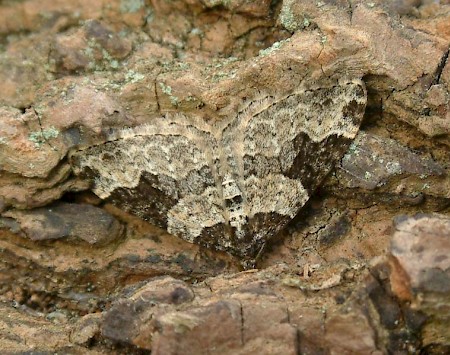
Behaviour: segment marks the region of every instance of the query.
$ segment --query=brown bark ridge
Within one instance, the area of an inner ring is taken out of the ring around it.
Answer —
[[[73,1],[25,0],[0,3],[0,350],[1,354],[50,353],[91,354],[281,354],[445,354],[450,352],[450,177],[450,5],[448,1],[414,0],[285,1],[227,0],[155,0]],[[239,261],[228,255],[187,243],[107,203],[90,192],[91,182],[74,175],[69,156],[74,149],[102,143],[111,130],[140,126],[169,113],[196,113],[209,122],[234,113],[245,100],[275,89],[282,96],[302,87],[312,88],[334,82],[342,78],[362,78],[367,88],[368,102],[362,127],[341,161],[306,206],[260,257],[257,270],[240,272]]]

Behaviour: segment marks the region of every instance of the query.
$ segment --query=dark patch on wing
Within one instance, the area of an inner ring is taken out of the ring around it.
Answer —
[[[272,212],[270,213],[259,213],[252,217],[244,227],[245,235],[241,238],[237,238],[234,232],[234,228],[223,223],[218,224],[211,227],[204,228],[200,236],[195,239],[195,243],[213,249],[226,251],[234,255],[244,259],[254,259],[264,247],[268,240],[276,234],[289,222],[290,218],[287,216]],[[224,247],[224,241],[230,241],[230,246]]]
[[[308,135],[304,133],[300,133],[294,140],[294,148],[298,153],[290,169],[283,173],[288,177],[294,179],[299,179],[310,196],[313,192],[347,150],[351,140],[345,137],[333,135],[328,137],[324,140],[317,142],[312,141]]]
[[[144,171],[140,176],[139,184],[134,188],[118,188],[111,192],[107,200],[119,207],[147,221],[149,221],[163,228],[167,228],[167,214],[170,209],[177,204],[178,200],[155,187],[159,185],[159,177]],[[164,179],[170,179],[168,176]]]

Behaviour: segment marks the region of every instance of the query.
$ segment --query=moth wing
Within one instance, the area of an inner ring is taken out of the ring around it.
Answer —
[[[213,151],[216,144],[212,136],[207,130],[199,129],[182,115],[178,115],[170,119],[163,119],[155,125],[146,125],[115,133],[108,142],[79,151],[72,155],[72,164],[76,173],[84,175],[93,180],[93,192],[100,197],[109,201],[125,210],[168,230],[170,233],[192,242],[199,236],[203,228],[223,222],[223,216],[215,179]]]
[[[243,164],[241,172],[245,180],[254,176],[261,178],[274,173],[283,175],[289,178],[301,180],[303,186],[309,194],[313,192],[337,161],[341,158],[356,135],[363,117],[366,101],[366,94],[363,82],[354,80],[346,82],[335,86],[301,91],[278,100],[267,98],[253,104],[254,108],[249,108],[240,114],[248,117],[240,121],[245,125],[243,141]]]
[[[241,136],[230,143],[237,155],[241,156],[238,166],[241,188],[244,193],[245,210],[249,220],[247,234],[252,240],[248,240],[247,244],[253,243],[252,254],[258,251],[257,243],[262,246],[267,238],[273,235],[298,213],[299,209],[305,204],[313,192],[342,156],[357,133],[364,114],[366,99],[365,85],[360,81],[356,80],[342,83],[334,86],[300,91],[279,99],[267,96],[253,102],[246,108],[240,112],[237,119],[238,125],[229,129],[230,135]]]

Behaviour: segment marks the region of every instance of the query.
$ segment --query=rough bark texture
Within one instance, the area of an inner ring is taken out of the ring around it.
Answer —
[[[450,91],[450,4],[444,0],[345,1],[159,0],[76,1],[14,0],[0,3],[0,350],[1,354],[40,353],[100,354],[125,353],[180,354],[443,354],[450,353]],[[312,199],[259,260],[258,270],[239,272],[239,261],[225,254],[199,248],[123,212],[89,192],[89,183],[72,174],[68,156],[73,148],[101,142],[108,129],[137,126],[168,112],[200,112],[206,120],[233,112],[245,98],[274,87],[288,93],[300,85],[343,77],[362,78],[368,88],[368,104],[362,129],[341,162]]]

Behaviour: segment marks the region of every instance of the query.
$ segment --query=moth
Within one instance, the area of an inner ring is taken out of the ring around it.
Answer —
[[[92,191],[100,197],[141,218],[159,226],[189,242],[230,253],[251,265],[268,241],[274,236],[295,216],[336,163],[340,160],[357,133],[364,114],[366,102],[366,88],[361,80],[346,80],[333,85],[301,90],[281,97],[274,95],[263,95],[247,102],[233,115],[210,123],[193,114],[167,114],[151,123],[115,132],[104,143],[80,149],[72,154],[71,163],[75,172],[93,181]]]

